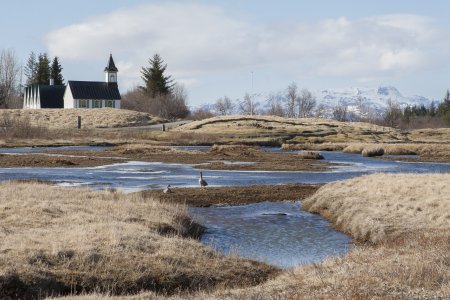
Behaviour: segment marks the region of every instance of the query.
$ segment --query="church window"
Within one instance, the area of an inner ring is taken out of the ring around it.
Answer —
[[[100,100],[94,100],[94,106],[92,107],[97,108],[101,108],[102,106],[102,101]]]
[[[88,100],[80,100],[79,107],[82,108],[88,108]]]

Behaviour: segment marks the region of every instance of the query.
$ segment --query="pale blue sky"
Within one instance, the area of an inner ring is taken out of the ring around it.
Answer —
[[[103,68],[111,51],[119,68],[119,84],[123,92],[135,85],[141,84],[138,71],[154,53],[159,52],[168,64],[168,71],[177,80],[184,83],[189,95],[189,102],[194,105],[213,101],[225,95],[238,98],[251,89],[251,72],[254,71],[254,92],[280,91],[294,80],[299,86],[315,90],[355,86],[395,85],[404,94],[440,98],[449,87],[450,69],[450,6],[449,1],[380,0],[376,1],[325,0],[305,1],[144,1],[140,0],[124,1],[57,1],[53,0],[31,1],[0,1],[0,48],[11,48],[16,51],[21,61],[25,62],[30,52],[48,52],[61,58],[65,80],[103,80]]]

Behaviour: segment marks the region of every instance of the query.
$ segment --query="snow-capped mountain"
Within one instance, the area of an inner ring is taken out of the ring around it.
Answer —
[[[410,96],[405,96],[396,88],[392,86],[381,86],[377,88],[359,87],[353,88],[314,90],[311,91],[317,102],[316,108],[322,104],[323,111],[321,116],[331,117],[334,108],[339,105],[346,106],[349,113],[352,113],[357,116],[363,116],[369,114],[381,114],[386,108],[389,100],[399,104],[402,108],[408,105],[424,105],[428,107],[431,103],[431,100],[425,97],[416,95]],[[285,91],[281,91],[276,93],[256,93],[252,95],[254,105],[260,110],[266,110],[270,107],[269,99],[283,103],[285,98]],[[214,103],[207,103],[199,106],[203,108],[214,112]],[[235,104],[235,114],[239,112]],[[238,99],[233,102],[238,102]]]
[[[405,96],[396,88],[392,86],[381,86],[377,88],[352,88],[332,90],[325,90],[317,91],[313,93],[316,97],[318,105],[323,104],[326,108],[327,111],[338,105],[343,105],[347,106],[349,110],[358,114],[361,114],[360,109],[363,107],[376,113],[380,113],[386,109],[389,100],[399,104],[401,107],[419,105],[430,106],[431,100],[425,97],[416,95],[410,96]]]

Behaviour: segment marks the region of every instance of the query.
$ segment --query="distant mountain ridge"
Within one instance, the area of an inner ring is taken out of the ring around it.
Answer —
[[[412,106],[416,105],[418,106],[423,105],[427,107],[431,104],[432,100],[426,97],[417,95],[409,96],[403,95],[396,87],[390,86],[379,86],[378,88],[360,87],[355,87],[336,89],[310,90],[317,101],[316,106],[323,105],[325,117],[331,117],[333,109],[339,105],[347,106],[349,112],[353,113],[360,116],[366,114],[370,110],[371,113],[380,114],[387,108],[388,99],[397,103],[403,108],[408,105]],[[276,93],[257,93],[253,94],[253,100],[255,105],[260,109],[267,109],[269,106],[267,99],[271,97],[277,99],[282,102],[284,97],[284,91]],[[214,111],[214,103],[209,103],[199,106],[202,108]],[[361,107],[364,107],[364,111],[361,111]]]
[[[318,104],[322,104],[328,108],[332,108],[339,104],[346,105],[350,111],[357,111],[357,109],[362,103],[376,112],[381,112],[385,110],[387,106],[388,100],[398,103],[401,107],[419,105],[417,106],[424,105],[428,107],[431,104],[432,100],[423,96],[414,95],[412,96],[405,96],[396,88],[392,86],[381,86],[377,88],[353,88],[330,90],[323,90],[313,93],[316,97]]]

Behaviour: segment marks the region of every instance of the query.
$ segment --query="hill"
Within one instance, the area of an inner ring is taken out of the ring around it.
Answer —
[[[223,141],[251,143],[255,142],[260,144],[301,143],[329,143],[354,142],[395,142],[404,141],[405,137],[402,133],[395,129],[362,122],[341,122],[329,119],[309,118],[303,118],[299,119],[278,117],[274,116],[221,116],[193,122],[179,127],[175,129],[176,131],[201,133],[218,135],[223,137]]]

